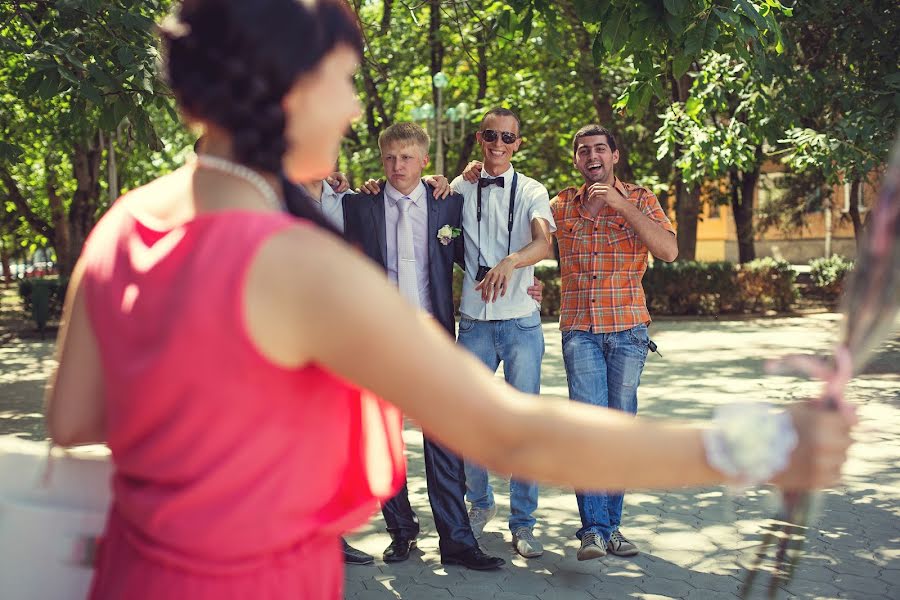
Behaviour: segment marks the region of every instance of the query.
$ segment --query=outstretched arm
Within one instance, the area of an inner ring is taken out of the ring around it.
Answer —
[[[654,488],[714,484],[724,477],[706,464],[700,428],[652,422],[581,404],[543,399],[519,393],[496,379],[476,358],[455,346],[438,327],[423,322],[374,266],[357,257],[337,240],[317,231],[295,228],[273,237],[253,261],[245,293],[248,328],[263,353],[282,365],[296,366],[313,361],[393,402],[442,443],[465,456],[498,471],[515,473],[518,477],[584,489]],[[803,467],[818,464],[807,451],[796,451],[790,482],[801,485],[833,480],[839,469],[840,445],[849,439],[840,416],[818,411],[817,431],[831,436],[832,452],[819,454],[833,461],[826,467],[807,471],[820,479],[812,480]],[[608,447],[622,444],[633,449],[624,455],[610,455]],[[809,436],[801,444],[801,449],[814,447]],[[302,277],[284,278],[284,272],[303,273]],[[366,290],[365,303],[359,300],[358,290]],[[285,271],[283,259],[290,256],[291,266]],[[319,286],[305,285],[309,281],[327,282]]]

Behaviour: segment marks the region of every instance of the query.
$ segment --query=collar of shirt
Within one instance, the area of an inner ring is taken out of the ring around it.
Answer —
[[[514,172],[514,168],[511,164],[510,166],[505,172],[500,175],[504,180],[504,190],[509,190],[510,188]],[[494,178],[494,176],[490,174],[483,168],[482,169],[480,177]]]
[[[417,185],[409,195],[403,194],[395,188],[388,182],[385,183],[385,197],[392,208],[396,206],[399,200],[408,196],[413,205],[418,206],[421,200],[425,198],[426,192],[424,187],[424,183],[420,181],[419,185]]]

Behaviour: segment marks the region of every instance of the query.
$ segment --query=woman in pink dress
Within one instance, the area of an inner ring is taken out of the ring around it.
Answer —
[[[331,234],[282,213],[277,173],[284,169],[293,181],[312,181],[331,173],[345,127],[360,113],[352,81],[363,48],[353,15],[337,0],[198,0],[185,3],[163,34],[168,79],[186,119],[205,131],[205,150],[198,160],[125,195],[98,223],[72,276],[60,340],[60,366],[48,395],[48,427],[61,446],[106,441],[113,452],[114,496],[91,597],[108,598],[340,598],[343,584],[339,534],[364,522],[380,501],[393,495],[404,471],[399,412],[375,397],[385,397],[450,448],[491,468],[529,479],[590,490],[708,485],[758,472],[791,489],[822,485],[837,479],[849,441],[850,419],[799,404],[785,418],[799,442],[786,453],[743,460],[735,438],[709,427],[654,423],[575,403],[539,401],[498,383],[485,368],[405,303],[379,270]],[[632,448],[611,458],[608,447]]]

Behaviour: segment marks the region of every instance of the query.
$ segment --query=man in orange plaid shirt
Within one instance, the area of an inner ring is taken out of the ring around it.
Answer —
[[[620,181],[613,173],[620,156],[613,133],[598,125],[587,125],[575,134],[573,145],[574,164],[585,180],[580,188],[570,187],[559,193],[551,202],[552,214],[557,225],[561,278],[560,326],[570,399],[637,414],[637,390],[650,343],[646,329],[650,319],[641,282],[648,263],[648,251],[658,259],[670,262],[678,256],[675,232],[654,194],[641,186]],[[609,553],[620,556],[634,556],[639,550],[619,531],[624,495],[609,493],[580,494],[576,495],[583,527],[576,534],[582,543],[577,556],[580,561],[602,557]],[[627,452],[629,448],[610,448],[610,453]]]

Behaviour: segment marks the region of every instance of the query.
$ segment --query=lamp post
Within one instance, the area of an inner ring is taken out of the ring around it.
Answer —
[[[462,102],[453,107],[443,109],[443,91],[449,84],[449,78],[442,72],[438,72],[433,77],[433,84],[436,90],[436,106],[426,103],[412,110],[412,120],[430,122],[436,146],[435,151],[435,169],[437,173],[444,174],[444,145],[458,142],[464,136],[465,122],[469,112],[469,104]]]

